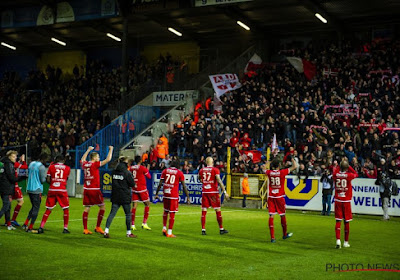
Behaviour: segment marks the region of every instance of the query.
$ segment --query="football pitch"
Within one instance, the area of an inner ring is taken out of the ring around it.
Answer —
[[[246,210],[230,208],[223,208],[224,227],[231,233],[220,236],[214,211],[209,209],[207,216],[207,235],[202,237],[200,221],[201,211],[199,206],[193,205],[189,206],[181,205],[175,220],[174,232],[176,239],[162,237],[162,204],[151,205],[148,223],[153,231],[145,231],[140,228],[133,233],[138,235],[137,240],[125,237],[124,215],[121,207],[110,229],[110,239],[105,239],[102,235],[94,233],[89,236],[82,235],[82,200],[73,198],[70,201],[70,218],[69,229],[72,234],[62,234],[63,224],[62,211],[59,206],[55,208],[49,218],[45,228],[45,233],[41,235],[23,232],[20,228],[14,231],[8,231],[4,226],[0,226],[0,262],[2,269],[0,279],[192,279],[383,279],[400,279],[400,218],[393,218],[388,222],[381,221],[379,217],[360,215],[355,215],[350,230],[350,248],[335,249],[334,216],[321,216],[314,212],[287,211],[288,231],[294,233],[292,239],[282,240],[282,231],[279,217],[275,217],[275,234],[278,241],[274,244],[270,243],[267,210]],[[29,197],[25,197],[25,203],[17,220],[22,224],[30,207]],[[94,207],[89,216],[89,229],[93,230],[96,222],[98,207]],[[136,224],[141,225],[144,205],[138,205]],[[39,226],[44,210],[45,196],[42,201],[41,209],[35,228]],[[106,201],[106,214],[102,224],[103,229],[112,204]],[[385,271],[373,271],[373,269],[381,270],[386,269],[399,270],[399,272]],[[352,269],[363,269],[368,271],[341,271]]]

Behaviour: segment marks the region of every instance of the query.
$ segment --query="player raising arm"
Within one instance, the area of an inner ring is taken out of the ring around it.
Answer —
[[[84,235],[91,234],[92,232],[88,230],[87,225],[88,215],[91,207],[95,205],[99,206],[99,210],[98,214],[97,223],[95,231],[101,234],[105,234],[101,227],[101,223],[104,215],[105,209],[104,201],[103,196],[100,189],[100,175],[99,168],[105,165],[111,161],[113,152],[113,146],[109,146],[108,154],[106,159],[100,162],[100,155],[96,152],[92,152],[90,155],[90,161],[86,161],[87,156],[94,148],[90,145],[87,150],[84,154],[81,159],[81,165],[84,172],[84,193],[83,204],[85,208],[83,214],[83,219]]]
[[[279,214],[281,218],[281,223],[283,231],[283,239],[286,239],[292,236],[293,233],[287,233],[286,211],[285,194],[284,186],[285,184],[285,177],[298,168],[297,163],[292,157],[292,166],[289,168],[279,170],[279,161],[275,159],[271,163],[271,170],[267,170],[266,173],[269,181],[268,188],[268,197],[269,225],[271,240],[272,244],[276,242],[274,232],[274,215]]]
[[[44,232],[44,227],[51,212],[58,202],[64,212],[64,228],[63,233],[68,234],[70,233],[68,229],[69,215],[69,199],[66,187],[67,187],[67,183],[70,172],[70,168],[64,164],[65,160],[64,155],[58,155],[55,159],[55,163],[51,165],[48,169],[47,176],[47,181],[50,185],[46,201],[46,210],[43,216],[38,232],[40,234]]]
[[[333,181],[335,185],[335,217],[336,223],[335,227],[336,237],[336,247],[337,249],[341,248],[341,223],[344,219],[345,231],[345,237],[343,247],[350,247],[349,240],[349,232],[350,230],[349,223],[352,219],[351,200],[352,202],[352,180],[358,177],[357,172],[349,165],[348,161],[344,160],[340,163],[340,170],[335,170],[333,174]]]
[[[216,212],[217,219],[221,235],[229,232],[223,227],[221,211],[221,205],[219,193],[218,188],[218,184],[222,190],[225,195],[226,199],[230,199],[225,189],[225,187],[220,177],[220,172],[218,168],[213,167],[213,157],[207,157],[206,161],[207,167],[202,168],[199,172],[199,178],[202,183],[202,212],[201,219],[202,231],[202,235],[206,235],[206,231],[205,226],[206,220],[207,208],[213,207]]]
[[[190,204],[190,200],[189,193],[185,184],[184,174],[179,170],[177,168],[180,164],[179,160],[175,160],[171,163],[171,167],[166,169],[162,172],[158,187],[157,188],[155,199],[157,200],[159,199],[158,194],[162,185],[164,194],[163,197],[164,208],[163,221],[163,228],[162,232],[166,237],[175,238],[176,236],[172,234],[172,231],[175,218],[175,213],[178,212],[179,200],[179,183],[181,183],[187,198],[187,204]],[[167,224],[168,214],[170,215],[168,231],[167,230]]]

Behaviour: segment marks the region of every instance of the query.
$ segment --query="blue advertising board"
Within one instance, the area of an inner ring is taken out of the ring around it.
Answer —
[[[184,174],[185,178],[185,183],[189,192],[191,203],[200,205],[202,201],[202,185],[198,177],[198,174]],[[111,196],[112,184],[112,175],[110,170],[102,170],[101,173],[101,189],[104,197],[108,198]],[[160,180],[161,175],[161,171],[151,171],[151,179],[147,179],[147,187],[150,197],[150,199],[152,202]],[[186,203],[186,196],[181,185],[180,184],[179,194],[180,198],[179,203]],[[225,176],[224,174],[221,174],[221,178],[224,184],[226,183]],[[161,202],[163,198],[162,189],[159,196]],[[221,197],[221,202],[223,202],[223,197]]]

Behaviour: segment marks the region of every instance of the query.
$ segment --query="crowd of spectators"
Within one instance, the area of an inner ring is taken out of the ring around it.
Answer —
[[[121,68],[109,68],[105,62],[91,61],[84,67],[74,66],[72,79],[64,79],[61,69],[48,66],[44,72],[36,70],[30,72],[26,79],[22,80],[16,72],[6,72],[0,82],[0,120],[1,124],[0,145],[3,149],[12,146],[24,145],[28,143],[29,155],[34,158],[43,152],[54,158],[59,153],[72,157],[66,152],[87,140],[103,127],[112,121],[107,114],[103,115],[103,111],[121,98],[120,84]],[[159,69],[172,63],[170,56],[166,61],[161,61],[152,66],[140,58],[131,59],[129,63],[129,85],[132,90],[148,83],[155,83],[160,79],[160,75],[166,75]]]
[[[317,66],[316,76],[312,80],[308,80],[287,62],[269,63],[252,75],[243,79],[241,88],[222,97],[222,113],[214,112],[212,106],[196,107],[196,115],[186,116],[170,133],[170,154],[192,159],[192,169],[197,170],[206,156],[212,156],[220,167],[226,167],[226,147],[232,146],[232,167],[234,172],[261,173],[265,158],[256,163],[249,157],[240,155],[239,150],[261,151],[264,156],[267,147],[271,145],[274,134],[281,149],[272,151],[272,158],[277,157],[286,165],[290,165],[290,160],[293,156],[299,163],[299,176],[321,175],[324,169],[331,168],[345,157],[361,177],[376,178],[378,168],[386,168],[392,178],[400,178],[400,164],[399,133],[392,128],[398,128],[400,123],[400,102],[399,87],[400,61],[398,57],[400,50],[400,42],[393,40],[377,40],[356,48],[349,43],[342,42],[341,47],[333,45],[322,50],[314,50],[311,45],[302,50],[295,50],[290,54],[309,60]],[[328,109],[325,105],[334,105]]]

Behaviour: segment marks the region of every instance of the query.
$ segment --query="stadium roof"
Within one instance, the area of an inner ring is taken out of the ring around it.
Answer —
[[[233,44],[237,40],[248,40],[268,38],[284,35],[305,35],[317,32],[342,31],[347,31],[373,25],[391,25],[400,23],[400,1],[394,0],[350,0],[257,0],[232,4],[220,5],[213,5],[202,7],[190,7],[194,1],[186,0],[155,0],[162,5],[147,5],[134,8],[133,12],[129,17],[129,38],[131,46],[141,46],[151,43],[160,43],[183,40],[194,40],[203,46],[215,41],[230,40]],[[85,49],[101,46],[114,46],[121,44],[105,36],[107,32],[122,37],[123,21],[121,15],[113,17],[90,20],[78,21],[33,27],[2,28],[0,34],[0,40],[17,46],[19,50],[36,52],[57,50],[61,47],[49,41],[49,36],[60,38],[68,43],[66,49]],[[1,0],[0,5],[0,11],[15,8],[32,7],[32,5],[40,6],[61,1],[9,0]],[[325,25],[315,17],[314,13],[321,13],[329,22]],[[250,26],[251,31],[246,31],[235,23],[239,20]],[[184,35],[179,37],[168,31],[167,27],[173,27]],[[1,47],[1,52],[6,51]]]

